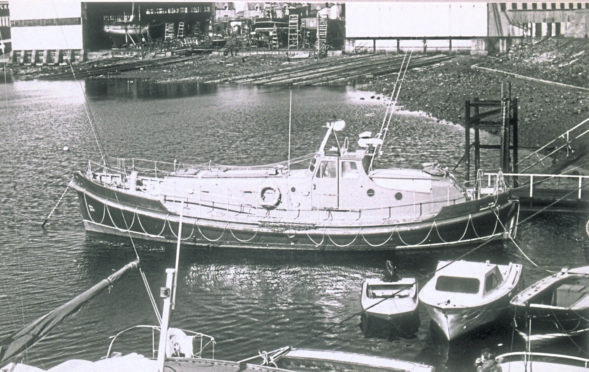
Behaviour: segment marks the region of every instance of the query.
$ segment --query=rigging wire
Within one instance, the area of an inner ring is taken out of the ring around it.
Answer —
[[[82,93],[84,97],[84,107],[87,118],[89,123],[90,123],[90,127],[94,136],[95,141],[100,154],[103,165],[108,165],[107,159],[107,155],[104,149],[101,144],[100,138],[95,124],[95,119],[91,111],[87,102],[88,100],[85,90],[79,82]],[[75,81],[78,81],[71,61],[69,61],[68,66],[69,66]]]
[[[84,109],[94,137],[98,149],[100,153],[101,159],[103,166],[108,166],[108,160],[106,152],[101,144],[101,140],[98,134],[98,131],[95,124],[95,119],[88,105],[88,98],[84,89],[80,82],[79,84],[80,88],[84,97]],[[149,300],[154,310],[157,320],[161,325],[161,316],[145,273],[142,269],[141,265],[138,265],[139,272],[145,287],[148,294]],[[141,262],[136,245],[129,231],[128,232],[129,238],[131,241],[133,250],[137,259]],[[74,80],[77,81],[76,74],[71,61],[69,61],[68,65],[72,73]],[[123,212],[121,213],[126,226],[127,222]],[[120,204],[117,193],[114,194]],[[66,39],[64,34],[64,39]]]
[[[162,318],[158,308],[157,303],[154,297],[147,278],[145,273],[142,269],[142,265],[138,265],[139,272],[147,293],[148,297],[153,309],[159,325],[162,323]],[[126,227],[128,236],[131,242],[132,247],[136,257],[141,262],[139,254],[136,246],[132,236],[130,232],[131,226],[128,224],[123,210],[121,210],[121,215]],[[115,192],[115,197],[120,205],[117,192]]]
[[[377,136],[382,142],[375,147],[373,156],[371,157],[368,169],[371,170],[375,159],[378,155],[379,150],[381,149],[389,129],[392,118],[402,86],[412,55],[412,50],[407,58],[406,53],[403,57],[395,83],[391,92],[390,101],[386,108],[381,127]]]

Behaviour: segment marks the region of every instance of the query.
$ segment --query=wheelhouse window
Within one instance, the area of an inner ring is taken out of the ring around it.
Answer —
[[[479,292],[480,283],[478,279],[474,278],[454,277],[444,276],[440,276],[436,282],[436,290],[448,292],[462,293],[475,294]]]
[[[310,162],[309,169],[312,174],[315,169],[316,164],[317,160],[316,158],[312,158]]]
[[[336,176],[336,162],[334,161],[322,161],[320,164],[317,174],[316,173],[316,178],[335,178]]]
[[[359,177],[357,163],[353,161],[342,161],[342,178],[355,179]]]
[[[492,272],[486,277],[485,282],[485,292],[489,292],[495,289],[499,286],[500,282],[500,281],[496,272]]]

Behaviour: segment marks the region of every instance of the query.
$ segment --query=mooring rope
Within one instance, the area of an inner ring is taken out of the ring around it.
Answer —
[[[142,269],[142,265],[138,265],[138,269],[147,293],[150,302],[154,311],[158,324],[162,325],[162,318],[158,308],[157,303],[154,297],[147,278],[145,273]],[[122,207],[121,210],[121,214],[124,223],[127,228],[126,231],[131,242],[133,250],[137,259],[141,262],[139,254],[131,233],[132,223],[130,227],[127,222]],[[110,217],[114,227],[115,225],[111,215],[106,203],[104,203],[104,209],[108,209],[107,210]],[[118,193],[114,192],[115,197],[120,206],[121,204],[118,198]],[[134,221],[136,213],[133,213],[133,221]]]
[[[45,225],[51,217],[58,206],[61,202],[65,195],[69,189],[70,185],[72,181],[70,179],[70,181],[63,192],[55,205],[52,209],[49,214],[44,220],[41,225],[42,229],[43,227],[44,229]]]
[[[513,237],[512,234],[507,234],[510,240],[515,246],[525,259],[529,261],[533,266],[537,268],[541,268],[538,264],[533,261],[521,248],[517,243]],[[495,214],[497,220],[500,220],[498,215],[494,209],[493,211]],[[502,227],[506,232],[506,228],[501,221],[500,222]],[[548,271],[550,270],[542,269],[550,273],[554,273],[550,271]]]

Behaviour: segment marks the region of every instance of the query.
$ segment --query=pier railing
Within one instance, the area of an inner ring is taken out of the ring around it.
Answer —
[[[589,133],[589,117],[563,133],[543,146],[530,153],[518,161],[518,167],[520,172],[533,172],[537,167],[546,168],[544,161],[555,162],[559,156],[569,157],[574,151],[573,146],[583,137]]]
[[[570,198],[575,198],[579,200],[587,197],[588,192],[583,193],[583,189],[589,187],[589,176],[581,175],[548,174],[534,173],[487,173],[485,172],[479,182],[482,188],[493,188],[499,178],[503,177],[508,185],[513,187],[517,179],[518,188],[527,188],[527,197],[534,198],[537,193],[540,189],[555,189],[570,193]]]

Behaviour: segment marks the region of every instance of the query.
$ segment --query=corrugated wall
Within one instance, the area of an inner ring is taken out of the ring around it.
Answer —
[[[346,2],[346,37],[437,37],[441,36],[464,37],[487,37],[487,3],[481,2],[363,2]]]
[[[18,50],[83,49],[81,15],[81,0],[9,0],[11,25],[12,50]]]

